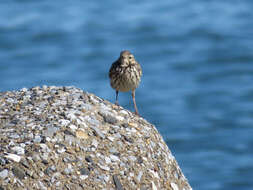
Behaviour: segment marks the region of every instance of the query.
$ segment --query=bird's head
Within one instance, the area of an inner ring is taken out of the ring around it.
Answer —
[[[125,50],[126,51],[122,51],[120,54],[120,62],[122,67],[127,67],[131,65],[134,65],[135,63],[135,59],[133,55],[133,53],[132,55],[129,51]]]

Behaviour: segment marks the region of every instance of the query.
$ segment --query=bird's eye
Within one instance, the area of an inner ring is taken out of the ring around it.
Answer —
[[[132,59],[132,56],[129,56],[129,59]]]

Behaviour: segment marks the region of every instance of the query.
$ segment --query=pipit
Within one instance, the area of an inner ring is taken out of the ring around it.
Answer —
[[[120,105],[118,103],[118,95],[119,91],[122,92],[132,91],[132,97],[136,114],[139,115],[135,100],[135,90],[138,86],[140,82],[142,74],[142,70],[140,65],[135,59],[133,55],[129,51],[125,50],[120,53],[120,57],[112,64],[109,72],[110,84],[112,88],[116,90],[116,105]]]

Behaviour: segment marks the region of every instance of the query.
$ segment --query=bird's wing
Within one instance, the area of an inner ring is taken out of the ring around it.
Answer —
[[[117,61],[116,61],[112,64],[110,69],[109,71],[109,75],[110,79],[116,72],[117,74],[117,69],[116,68],[119,63],[118,59]]]
[[[137,69],[140,75],[141,77],[142,75],[142,71],[141,66],[137,61]]]

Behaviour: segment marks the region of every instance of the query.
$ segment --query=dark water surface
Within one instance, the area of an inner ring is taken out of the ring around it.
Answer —
[[[0,5],[0,91],[17,90],[23,87],[30,87],[40,85],[73,85],[104,98],[114,102],[115,95],[109,84],[108,71],[112,62],[117,59],[121,50],[128,49],[134,53],[137,60],[141,63],[143,70],[142,82],[137,91],[136,97],[139,110],[142,116],[157,126],[176,158],[193,188],[203,190],[253,190],[253,184],[253,10],[253,1],[247,0],[205,0],[188,0],[167,1],[163,0],[129,1],[65,1],[1,0]],[[130,93],[121,94],[119,98],[120,104],[129,109],[133,110]]]

